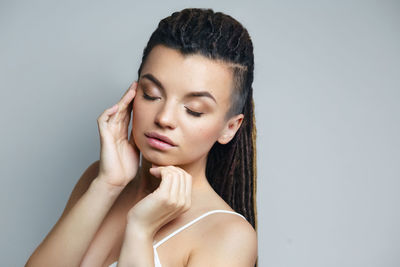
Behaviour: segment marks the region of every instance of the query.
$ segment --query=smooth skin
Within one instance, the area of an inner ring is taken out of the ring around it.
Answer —
[[[140,77],[138,82],[134,82],[116,105],[105,110],[97,119],[101,145],[100,160],[93,163],[83,174],[74,189],[63,213],[56,224],[29,259],[25,266],[107,266],[118,259],[118,266],[154,266],[152,241],[160,240],[176,229],[206,212],[215,209],[232,210],[210,186],[205,175],[205,164],[208,152],[214,142],[226,143],[231,140],[242,122],[243,114],[236,115],[226,121],[224,117],[230,103],[231,74],[226,65],[197,55],[185,57],[175,50],[157,45],[151,52],[142,70],[142,74],[151,73],[163,84],[164,90],[148,79]],[[164,266],[253,266],[257,257],[257,240],[256,233],[250,224],[238,216],[230,214],[214,214],[208,216],[172,238],[156,250]],[[144,135],[147,131],[155,131],[171,138],[178,145],[167,151],[162,151],[149,146]],[[189,92],[200,90],[209,90],[216,100],[216,104],[205,97],[188,97]],[[132,130],[128,140],[128,129],[132,114]],[[204,113],[199,117],[194,115],[191,111]],[[138,166],[140,152],[142,156],[142,166]],[[144,94],[150,95],[154,98],[150,101]]]

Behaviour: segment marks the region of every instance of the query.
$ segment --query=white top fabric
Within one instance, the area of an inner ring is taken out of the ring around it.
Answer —
[[[203,218],[211,214],[216,213],[228,213],[235,214],[242,217],[242,218],[246,220],[246,218],[242,215],[238,213],[230,211],[224,210],[214,210],[207,212],[188,223],[173,232],[158,242],[154,244],[153,243],[154,259],[155,267],[162,267],[160,260],[158,256],[157,251],[156,249],[162,244],[172,237],[185,229]],[[117,261],[112,264],[108,267],[117,267]]]

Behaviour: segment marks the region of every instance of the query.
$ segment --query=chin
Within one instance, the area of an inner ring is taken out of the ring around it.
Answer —
[[[175,153],[173,153],[170,151],[160,151],[156,149],[149,147],[145,142],[145,140],[141,140],[136,139],[135,141],[137,140],[136,145],[140,151],[143,158],[144,159],[151,163],[161,166],[176,165],[180,163],[178,158],[177,158]]]
[[[146,150],[148,151],[141,151],[142,155],[143,158],[150,162],[160,166],[171,166],[169,165],[176,166],[182,166],[187,165],[192,163],[197,160],[186,157],[176,157],[176,155],[168,155],[167,153],[163,153],[158,151],[150,151]]]
[[[156,151],[145,151],[141,150],[142,156],[145,159],[150,162],[160,166],[176,165],[180,162],[175,159],[177,158],[173,158],[169,155],[164,154]]]

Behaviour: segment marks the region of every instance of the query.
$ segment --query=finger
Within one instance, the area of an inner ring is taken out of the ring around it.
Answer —
[[[153,167],[149,169],[149,172],[154,176],[158,178],[161,178],[161,171],[165,168],[167,167]]]
[[[169,197],[169,193],[171,188],[172,180],[172,176],[170,172],[167,172],[163,171],[161,175],[161,181],[159,186],[157,189],[166,199]]]
[[[107,122],[111,115],[112,116],[117,110],[118,105],[116,104],[111,107],[103,111],[103,113],[99,116],[97,120],[100,127],[100,125],[102,125]]]
[[[134,81],[125,92],[123,96],[120,99],[118,103],[122,103],[127,95],[131,92],[134,91],[132,92],[136,92],[137,83],[138,82]]]
[[[184,171],[181,171],[180,182],[179,194],[180,200],[182,204],[182,207],[183,211],[186,211],[190,204],[190,200],[186,198],[186,185],[187,181],[186,180],[186,176]]]
[[[134,97],[136,94],[137,83],[138,82],[134,81],[125,93],[118,103],[122,108],[126,108],[131,102],[131,101]]]
[[[191,201],[192,185],[192,176],[188,174],[186,174],[185,177],[185,191],[186,199],[189,203],[189,207],[191,205]]]
[[[111,118],[112,123],[113,122],[118,122],[126,118],[126,117],[130,117],[130,114],[132,109],[132,105],[130,105],[136,94],[137,82],[134,82],[121,98],[119,102],[117,103],[118,107],[118,110],[115,116]]]
[[[133,87],[131,86],[126,92],[117,104],[119,108],[118,109],[119,113],[121,114],[125,111],[130,109],[132,105],[130,105],[136,94],[136,92],[135,87]],[[134,84],[136,84],[135,82]]]
[[[185,200],[186,194],[186,179],[185,175],[182,170],[180,173],[180,179],[179,196],[184,200]]]
[[[186,179],[187,172],[181,168],[177,167],[175,167],[175,170],[179,173],[180,183],[179,189],[178,191],[180,197],[185,198],[186,186]]]
[[[130,90],[131,88],[134,92],[133,100],[135,97],[137,92],[138,82],[136,81],[132,83],[130,87]],[[127,108],[129,112],[130,115],[133,108],[133,101],[134,100],[130,101]]]
[[[179,201],[181,201],[181,199],[179,195],[180,185],[180,175],[179,171],[173,170],[169,170],[169,173],[170,171],[172,177],[171,186],[169,193],[170,193],[170,197],[173,202],[178,204]]]

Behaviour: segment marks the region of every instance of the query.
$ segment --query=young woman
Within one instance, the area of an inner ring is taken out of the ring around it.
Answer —
[[[105,110],[97,119],[101,146],[100,160],[91,164],[83,174],[74,188],[63,213],[54,227],[30,257],[26,266],[186,266],[255,266],[257,257],[256,213],[255,198],[256,189],[255,126],[252,87],[254,63],[252,42],[246,29],[238,22],[228,15],[208,9],[197,9],[193,8],[174,13],[160,22],[145,48],[137,79],[125,93],[117,104]],[[132,132],[128,133],[129,124],[132,118]]]

